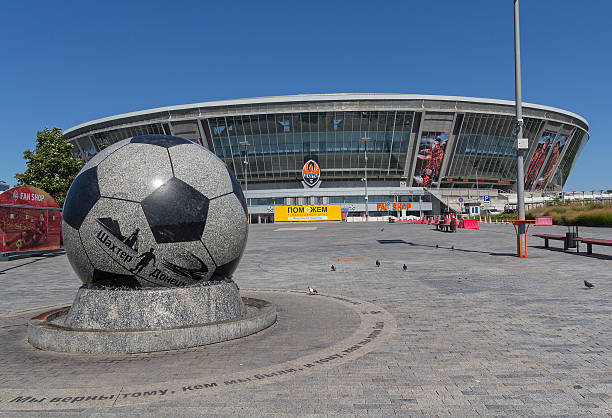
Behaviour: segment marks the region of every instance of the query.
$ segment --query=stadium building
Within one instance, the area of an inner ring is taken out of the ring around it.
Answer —
[[[123,139],[142,134],[170,134],[193,140],[212,151],[232,169],[245,190],[253,222],[265,222],[273,219],[276,206],[322,205],[340,205],[344,217],[364,216],[367,199],[369,216],[393,215],[400,216],[438,213],[448,208],[476,212],[483,207],[505,209],[516,189],[515,110],[513,101],[462,97],[396,94],[315,94],[218,101],[165,107],[117,115],[84,123],[64,131],[66,139],[75,145],[75,153],[87,161],[103,147]],[[528,196],[561,190],[588,138],[588,123],[584,118],[571,112],[547,106],[523,103],[524,135],[530,141],[525,160],[525,189]]]

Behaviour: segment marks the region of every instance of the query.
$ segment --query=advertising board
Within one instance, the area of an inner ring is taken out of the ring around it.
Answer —
[[[341,221],[341,205],[307,205],[305,206],[274,206],[274,214],[275,222],[315,221]]]

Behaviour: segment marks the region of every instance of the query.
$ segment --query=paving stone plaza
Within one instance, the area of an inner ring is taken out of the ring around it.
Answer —
[[[174,416],[291,414],[335,415],[469,416],[480,415],[529,416],[539,415],[612,416],[612,269],[612,248],[595,246],[593,255],[562,250],[562,243],[553,241],[546,250],[541,239],[529,236],[528,259],[515,258],[515,237],[512,225],[481,225],[481,229],[444,233],[425,225],[324,223],[252,225],[245,254],[234,277],[243,296],[266,299],[278,306],[277,324],[246,338],[190,349],[145,354],[93,356],[39,351],[25,341],[28,319],[48,309],[70,305],[80,283],[63,255],[0,262],[0,412],[7,416],[58,413],[77,416],[124,415],[170,415]],[[580,236],[612,239],[612,228],[580,228]],[[532,227],[528,233],[564,233],[564,227]],[[320,295],[307,296],[308,285],[318,290]],[[596,285],[588,291],[583,285],[584,278]]]

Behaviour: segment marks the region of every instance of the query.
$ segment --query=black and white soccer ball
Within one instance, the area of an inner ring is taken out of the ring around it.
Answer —
[[[71,185],[64,205],[62,227],[65,248],[70,262],[78,277],[87,285],[95,287],[179,287],[230,278],[238,265],[246,244],[248,232],[246,200],[234,175],[222,161],[204,147],[182,138],[164,135],[142,135],[120,141],[98,153],[84,166]]]

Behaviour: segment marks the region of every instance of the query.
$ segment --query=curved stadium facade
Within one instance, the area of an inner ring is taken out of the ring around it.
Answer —
[[[486,194],[494,204],[503,210],[505,196],[516,189],[516,166],[514,101],[460,97],[392,94],[323,94],[273,97],[208,102],[159,108],[107,117],[82,124],[64,131],[66,139],[75,145],[75,151],[84,159],[90,158],[104,145],[140,134],[170,134],[190,139],[211,150],[233,170],[247,192],[250,211],[260,221],[273,214],[275,205],[336,204],[358,216],[365,211],[365,191],[363,179],[367,178],[369,201],[368,210],[376,216],[377,202],[410,202],[409,209],[397,215],[439,212],[446,206],[457,208],[459,196],[464,204],[480,202]],[[529,139],[529,148],[525,155],[525,190],[536,194],[561,189],[588,138],[588,122],[572,112],[551,107],[524,103],[524,137]],[[312,186],[304,181],[303,168],[312,159],[320,168],[320,181]]]

